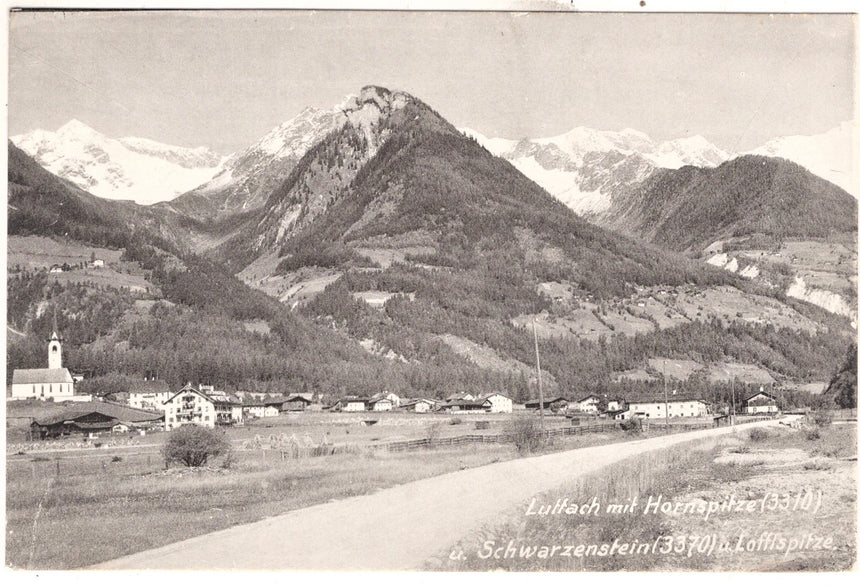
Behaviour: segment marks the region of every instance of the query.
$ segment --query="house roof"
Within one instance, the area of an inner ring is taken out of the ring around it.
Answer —
[[[751,395],[745,399],[745,401],[749,401],[758,396],[764,396],[770,399],[775,401],[776,397],[773,395],[767,392],[763,391],[757,391],[757,392]]]
[[[438,401],[433,400],[424,398],[413,398],[411,399],[407,399],[401,402],[401,407],[405,407],[413,405],[422,402],[432,405],[436,404]]]
[[[170,395],[165,402],[166,403],[171,401],[179,395],[186,392],[191,392],[196,394],[210,401],[210,402],[214,402],[211,397],[189,385],[186,385],[178,391]]]
[[[628,405],[631,404],[654,403],[662,404],[667,402],[672,403],[697,401],[705,404],[709,404],[709,402],[699,398],[687,396],[670,395],[667,399],[661,396],[651,397],[645,397],[631,398],[627,400]]]
[[[485,400],[490,398],[491,397],[495,396],[499,396],[503,397],[507,399],[511,399],[508,396],[502,393],[498,392],[491,392],[479,396],[477,400]]]
[[[40,384],[63,383],[72,383],[73,380],[67,368],[52,369],[44,368],[42,369],[14,369],[12,384]]]
[[[129,386],[129,393],[136,394],[161,393],[169,392],[170,391],[168,383],[163,380],[132,380]]]
[[[557,398],[544,399],[543,404],[545,405],[549,405],[560,401],[569,402],[567,398],[561,397],[555,397]],[[534,401],[530,401],[524,404],[528,407],[532,405],[535,406],[539,406],[540,402],[538,399]]]
[[[581,403],[590,399],[595,399],[599,401],[600,397],[596,395],[592,394],[591,394],[572,402]]]
[[[615,417],[613,416],[629,411],[629,409],[618,409],[616,410],[608,411],[607,410],[606,415]]]
[[[163,413],[133,408],[109,402],[92,402],[85,404],[77,405],[45,417],[36,419],[35,423],[42,425],[51,425],[65,421],[73,420],[96,413],[118,421],[137,422],[143,422],[160,420],[164,417]]]
[[[302,395],[296,394],[297,395],[292,395],[283,401],[286,402],[293,402],[300,401],[309,404],[313,401]]]

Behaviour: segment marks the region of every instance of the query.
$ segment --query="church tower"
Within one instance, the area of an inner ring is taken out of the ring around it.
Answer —
[[[62,352],[61,343],[57,335],[56,331],[54,331],[49,341],[48,352],[48,369],[62,369]]]

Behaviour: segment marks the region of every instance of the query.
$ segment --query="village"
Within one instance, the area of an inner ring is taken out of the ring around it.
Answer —
[[[170,389],[168,384],[151,373],[139,380],[131,390],[113,395],[110,399],[75,392],[75,384],[80,378],[62,364],[62,340],[54,331],[47,345],[47,369],[14,369],[8,402],[51,405],[50,413],[42,416],[37,409],[17,418],[16,410],[8,408],[11,427],[26,429],[28,439],[39,440],[78,435],[94,438],[104,434],[123,434],[168,431],[187,425],[224,428],[288,416],[295,422],[295,416],[306,413],[367,414],[366,426],[378,421],[370,418],[383,413],[399,413],[423,415],[538,414],[579,426],[618,424],[625,428],[633,421],[649,423],[692,422],[717,426],[739,417],[776,416],[779,412],[776,397],[762,389],[747,397],[732,413],[720,412],[706,400],[667,390],[665,395],[622,399],[591,394],[579,397],[556,396],[517,404],[502,391],[477,394],[457,393],[440,400],[426,397],[401,397],[391,392],[380,392],[370,396],[348,396],[330,400],[309,392],[278,394],[243,391],[229,393],[212,385],[188,383],[178,389]]]

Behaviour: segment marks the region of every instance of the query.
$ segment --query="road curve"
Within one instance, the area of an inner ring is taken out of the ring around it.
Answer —
[[[702,438],[731,434],[733,430],[775,424],[773,420],[729,427],[715,428],[615,444],[591,447],[508,461],[446,474],[385,489],[372,494],[317,505],[253,523],[234,527],[119,558],[94,566],[99,569],[136,570],[152,569],[247,570],[418,570],[428,558],[452,545],[471,531],[494,521],[498,515],[537,494],[630,456]]]

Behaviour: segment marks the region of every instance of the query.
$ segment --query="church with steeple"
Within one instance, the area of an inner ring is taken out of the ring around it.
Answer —
[[[12,388],[12,399],[25,399],[34,398],[44,400],[52,399],[56,401],[74,400],[74,382],[68,369],[62,366],[62,346],[61,341],[55,330],[48,342],[48,368],[32,369],[15,369],[13,373]]]

